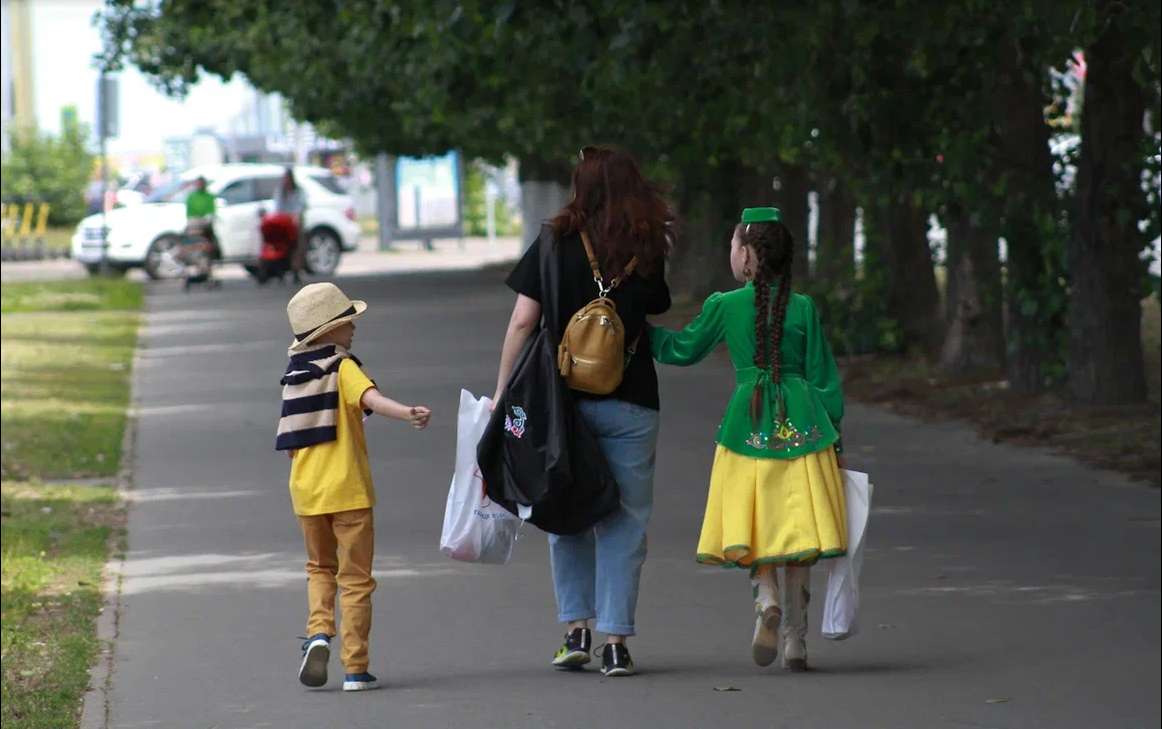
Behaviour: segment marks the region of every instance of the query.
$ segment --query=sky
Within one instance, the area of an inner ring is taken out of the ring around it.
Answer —
[[[97,73],[92,64],[92,56],[100,50],[101,36],[92,23],[93,14],[103,6],[102,0],[31,0],[35,97],[38,125],[47,132],[59,131],[61,107],[76,104],[81,122],[93,124],[95,120]],[[174,101],[158,91],[134,68],[120,74],[120,136],[108,142],[110,153],[144,153],[161,152],[165,138],[187,136],[201,127],[224,124],[241,111],[249,92],[248,86],[238,78],[225,85],[215,77],[204,80],[194,88],[184,101]]]

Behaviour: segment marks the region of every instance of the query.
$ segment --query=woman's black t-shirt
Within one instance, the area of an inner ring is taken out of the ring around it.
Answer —
[[[660,315],[671,307],[670,293],[664,277],[664,266],[660,261],[648,278],[633,273],[607,296],[614,302],[625,327],[627,348],[641,335],[636,351],[625,371],[622,383],[612,394],[603,396],[574,391],[576,396],[588,399],[614,398],[655,410],[659,409],[658,381],[645,327],[645,316]],[[558,242],[559,288],[559,312],[558,333],[563,332],[571,316],[597,297],[599,293],[580,236],[572,235]],[[541,303],[542,297],[539,256],[541,245],[552,244],[554,238],[545,230],[527,251],[506,280],[506,284],[514,291]]]

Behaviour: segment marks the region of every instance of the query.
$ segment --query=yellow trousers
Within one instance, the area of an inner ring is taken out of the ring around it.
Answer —
[[[308,637],[321,633],[330,636],[336,635],[334,608],[337,591],[341,588],[340,603],[342,612],[341,659],[346,673],[361,673],[369,668],[368,648],[372,617],[371,595],[377,584],[371,573],[374,550],[374,525],[372,509],[361,509],[328,514],[298,517],[302,528],[308,559],[306,565],[310,611],[306,631]]]

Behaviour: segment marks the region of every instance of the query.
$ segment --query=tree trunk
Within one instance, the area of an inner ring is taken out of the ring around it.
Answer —
[[[806,169],[800,166],[787,166],[780,171],[775,192],[775,206],[780,209],[782,222],[789,228],[796,242],[793,272],[794,279],[800,286],[810,281],[810,270],[808,234],[810,212],[809,201],[811,182]]]
[[[521,188],[522,240],[522,250],[526,250],[534,242],[540,231],[542,223],[551,218],[568,202],[571,182],[571,171],[568,165],[562,162],[538,158],[521,158],[519,169]]]
[[[850,188],[837,176],[828,175],[823,178],[818,190],[819,212],[814,279],[838,283],[852,278],[855,274],[854,239],[856,216],[856,204]]]
[[[775,189],[775,175],[771,174],[749,167],[743,167],[739,174],[739,216],[743,208],[754,207],[778,207],[779,201]]]
[[[945,222],[948,233],[946,267],[945,302],[946,335],[941,355],[942,368],[953,374],[966,374],[979,371],[1003,371],[1005,363],[1005,346],[1003,312],[1003,288],[996,235],[982,229],[977,222],[957,212]]]
[[[1069,257],[1072,285],[1072,304],[1069,355],[1069,390],[1078,401],[1090,404],[1130,404],[1145,401],[1147,391],[1141,336],[1140,254],[1147,243],[1137,225],[1146,215],[1141,187],[1143,121],[1147,97],[1133,76],[1140,49],[1126,39],[1116,16],[1100,37],[1086,50],[1087,72],[1081,127],[1082,143],[1076,181],[1076,219]]]
[[[685,178],[678,187],[677,197],[680,220],[679,236],[672,253],[668,278],[671,289],[677,295],[700,299],[716,291],[730,290],[737,287],[730,270],[729,259],[729,244],[739,215],[738,204],[741,189],[742,167],[736,163],[725,163],[710,171],[706,180]]]
[[[880,216],[885,228],[884,235],[879,236],[879,257],[887,277],[886,302],[888,312],[899,324],[905,345],[918,347],[929,354],[938,352],[942,342],[943,330],[940,312],[940,299],[927,234],[929,226],[927,211],[913,204],[905,198],[899,198],[881,210]]]
[[[1040,70],[1028,63],[1018,42],[1010,41],[1001,46],[1008,70],[999,75],[994,90],[994,106],[998,115],[995,122],[998,146],[995,176],[1008,176],[1008,184],[997,206],[1005,212],[1002,233],[1007,243],[1007,272],[1006,301],[1010,343],[1007,370],[1011,393],[1028,396],[1043,391],[1046,384],[1045,368],[1056,362],[1058,355],[1054,342],[1060,322],[1048,319],[1040,310],[1046,303],[1042,275],[1048,268],[1045,249],[1050,243],[1045,232],[1055,230],[1058,204],[1049,142],[1050,130],[1044,119],[1044,109],[1048,102],[1040,84]]]

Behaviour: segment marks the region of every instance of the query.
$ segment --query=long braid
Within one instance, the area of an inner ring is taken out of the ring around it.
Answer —
[[[769,268],[766,264],[767,255],[765,249],[755,248],[757,262],[754,280],[755,290],[755,345],[754,365],[761,370],[766,370],[768,366],[768,349],[766,345],[770,338],[770,328],[768,314],[771,305],[770,286],[771,280]],[[765,398],[762,386],[757,384],[752,393],[750,412],[753,424],[757,430],[762,417]]]
[[[778,394],[778,419],[781,423],[785,418],[785,410],[781,392],[778,386],[781,382],[781,345],[792,283],[793,271],[792,264],[793,254],[789,254],[779,275],[777,289],[771,318],[770,337],[771,363],[771,380]]]
[[[754,274],[755,296],[755,366],[761,370],[770,370],[770,378],[778,400],[777,420],[781,422],[785,415],[784,404],[778,386],[781,382],[781,344],[792,282],[793,258],[793,238],[787,227],[780,222],[752,224],[741,230],[743,242],[755,253],[756,263]],[[757,430],[762,417],[765,393],[760,381],[754,388],[751,401],[751,418]],[[776,287],[773,304],[771,293],[772,284]]]

